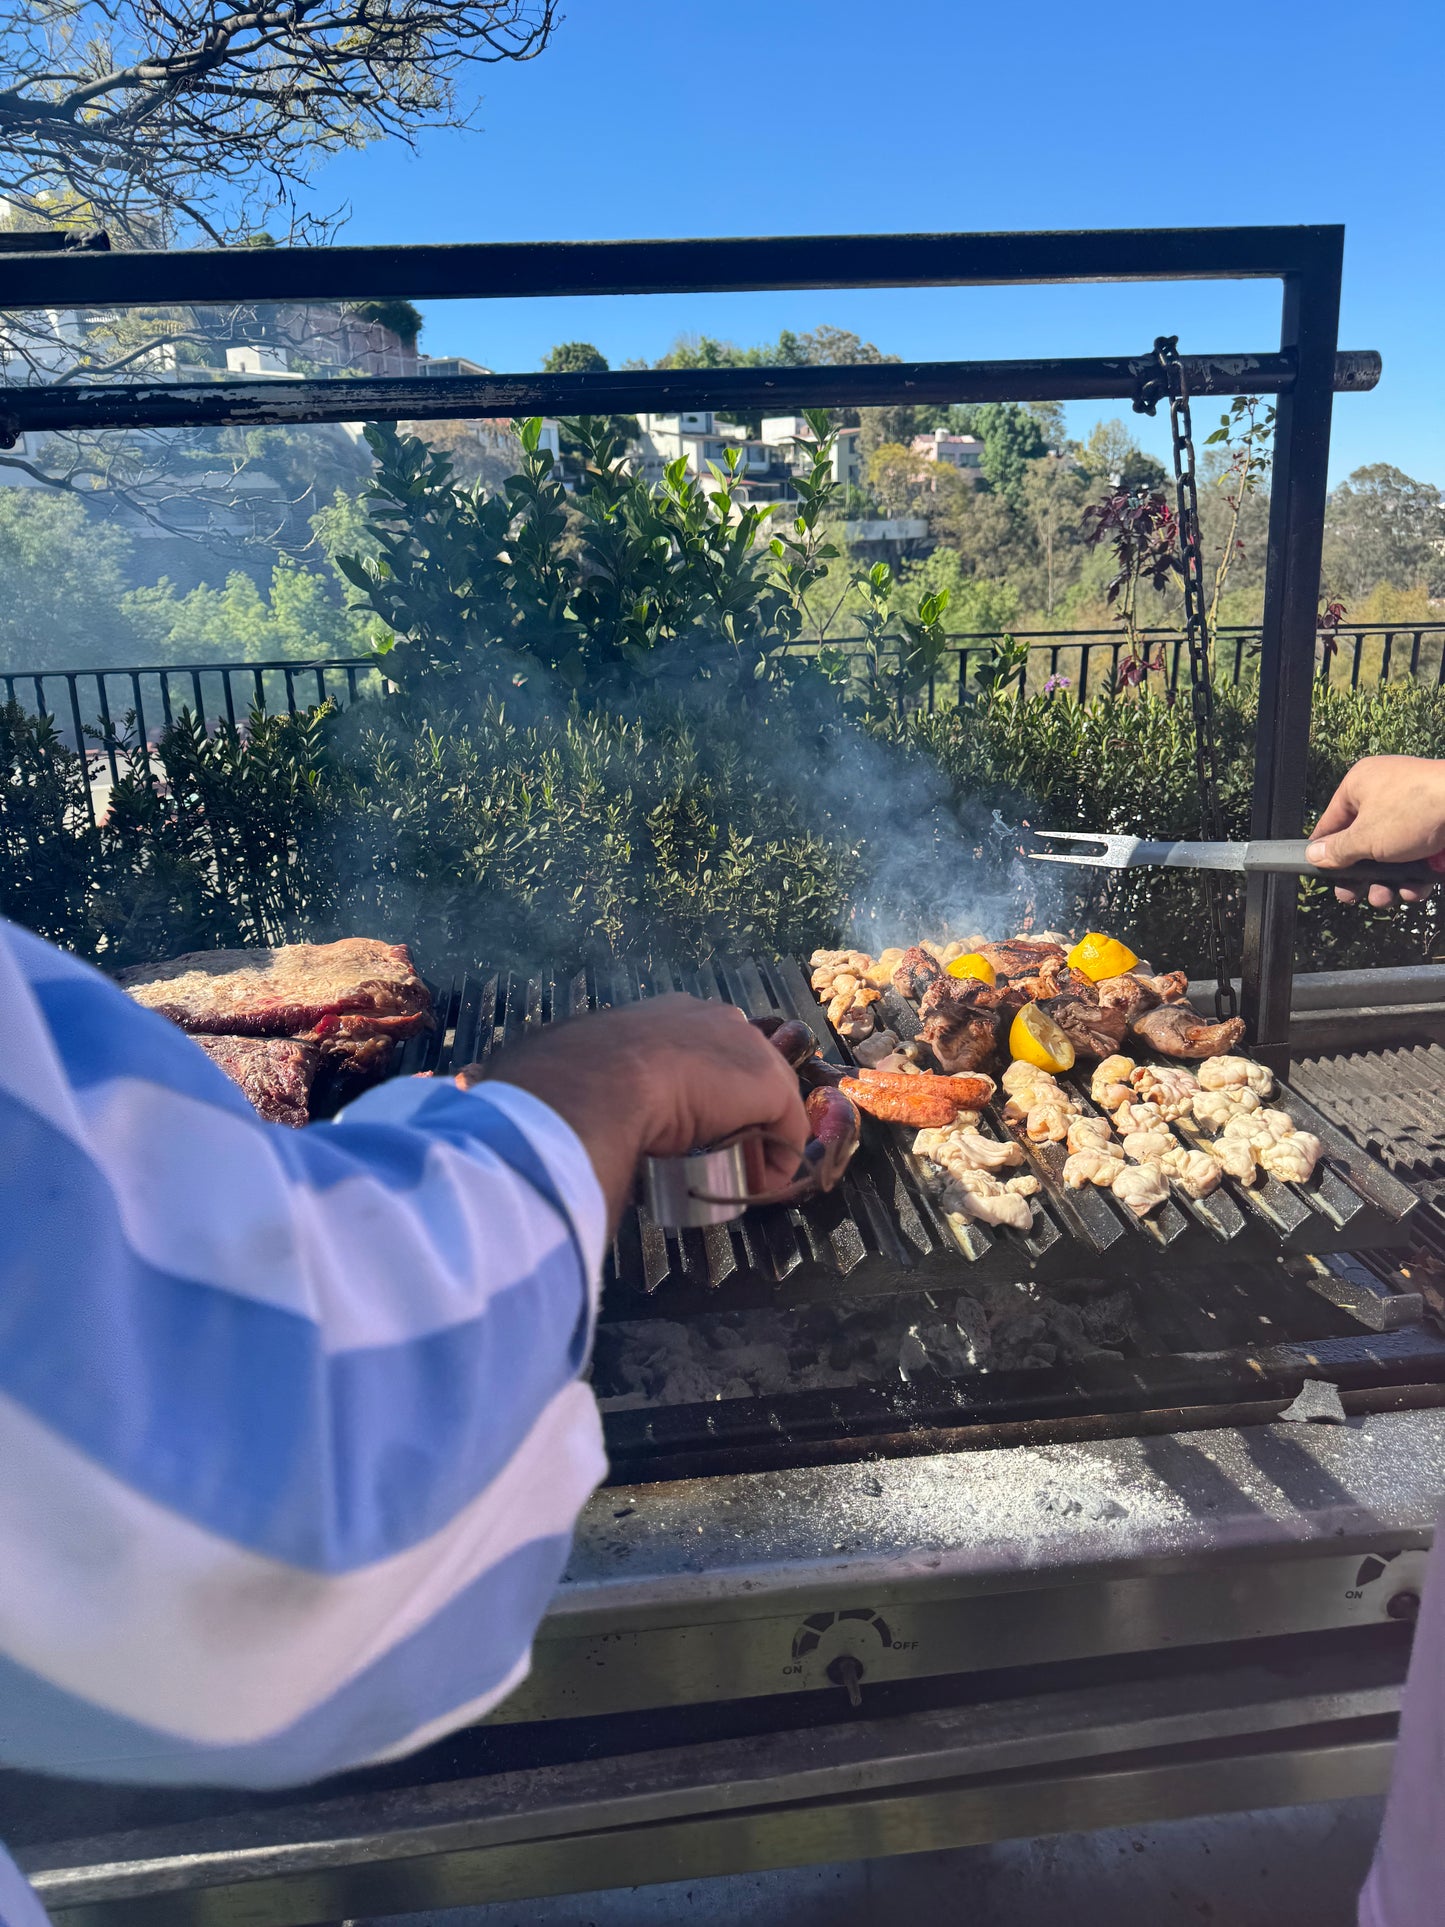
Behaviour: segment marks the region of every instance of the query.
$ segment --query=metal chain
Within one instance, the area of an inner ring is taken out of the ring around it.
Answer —
[[[1201,806],[1201,833],[1206,840],[1223,841],[1227,833],[1220,796],[1219,769],[1196,485],[1196,470],[1187,379],[1178,351],[1178,337],[1158,337],[1153,346],[1158,375],[1141,381],[1135,408],[1153,415],[1159,397],[1168,394],[1185,610],[1196,774]],[[1221,1021],[1237,1013],[1225,912],[1223,878],[1210,871],[1204,875],[1213,967],[1216,975],[1215,1008]]]

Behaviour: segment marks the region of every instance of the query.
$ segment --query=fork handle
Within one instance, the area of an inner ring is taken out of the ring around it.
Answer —
[[[1377,883],[1393,887],[1440,883],[1443,875],[1424,860],[1393,863],[1362,862],[1345,869],[1327,869],[1310,863],[1306,854],[1308,843],[1305,839],[1268,839],[1252,841],[1246,846],[1244,866],[1246,872],[1303,875],[1338,884]]]

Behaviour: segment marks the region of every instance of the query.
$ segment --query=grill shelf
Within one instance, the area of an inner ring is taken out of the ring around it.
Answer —
[[[1280,1099],[1325,1145],[1316,1179],[1304,1189],[1266,1180],[1250,1189],[1228,1181],[1207,1200],[1192,1200],[1177,1189],[1162,1209],[1141,1221],[1097,1188],[1071,1193],[1062,1184],[1063,1146],[1034,1144],[1004,1123],[997,1099],[985,1114],[991,1135],[1016,1138],[1040,1183],[1030,1233],[971,1224],[960,1242],[941,1214],[907,1145],[907,1134],[865,1116],[860,1148],[837,1190],[799,1205],[759,1209],[728,1225],[666,1233],[636,1207],[626,1214],[609,1261],[603,1316],[614,1319],[789,1305],[928,1289],[997,1280],[1146,1276],[1165,1258],[1171,1271],[1215,1271],[1223,1257],[1267,1261],[1288,1254],[1326,1254],[1402,1242],[1419,1198],[1315,1107],[1308,1059]],[[406,1043],[400,1069],[446,1075],[565,1016],[679,990],[740,1005],[749,1015],[776,1013],[806,1021],[830,1063],[846,1062],[797,961],[740,956],[688,971],[664,963],[533,979],[475,969],[437,988],[437,1007],[448,1012],[444,1028]],[[919,1024],[913,1008],[889,992],[883,1003],[890,1026],[909,1036]],[[1434,1105],[1440,1124],[1440,1169],[1445,1175],[1445,1104]],[[1445,1072],[1445,1052],[1383,1053],[1386,1057],[1438,1056]],[[1088,1084],[1069,1079],[1086,1112]]]

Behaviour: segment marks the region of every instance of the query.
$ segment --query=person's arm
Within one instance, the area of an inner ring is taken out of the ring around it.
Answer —
[[[638,1148],[675,1148],[678,1132],[753,1122],[751,1063],[776,1124],[801,1143],[805,1124],[778,1101],[772,1050],[745,1025],[703,1012],[699,1029],[727,1027],[729,1067],[702,1046],[718,1103],[668,1108],[678,1064],[659,1067],[632,1028],[586,1019],[516,1059],[517,1077],[465,1092],[445,1080],[398,1080],[370,1093],[335,1122],[297,1131],[265,1124],[192,1041],[74,960],[0,923],[0,1762],[87,1777],[277,1784],[309,1779],[413,1747],[489,1709],[526,1675],[533,1632],[562,1571],[576,1515],[605,1470],[596,1402],[578,1378],[588,1356],[602,1254]],[[658,1007],[660,1026],[687,1067],[684,1018]],[[587,1052],[563,1085],[561,1060]]]
[[[1403,756],[1376,756],[1362,759],[1349,770],[1317,823],[1307,852],[1311,863],[1337,870],[1367,860],[1385,862],[1427,859],[1445,875],[1445,761]],[[1395,892],[1385,885],[1370,885],[1367,898],[1372,906],[1384,909],[1395,901]],[[1429,887],[1400,888],[1401,901],[1416,902],[1429,893]],[[1357,901],[1357,890],[1340,886],[1335,895],[1343,902]]]

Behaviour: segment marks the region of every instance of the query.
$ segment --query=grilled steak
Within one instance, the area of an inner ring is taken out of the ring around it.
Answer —
[[[195,1040],[213,1061],[232,1078],[261,1116],[273,1122],[300,1127],[308,1122],[308,1098],[319,1060],[316,1044],[294,1039],[233,1036],[199,1036]]]
[[[164,963],[135,967],[118,973],[118,980],[131,996],[193,1034],[300,1038],[317,1043],[326,1059],[346,1071],[370,1071],[384,1066],[393,1040],[431,1027],[430,996],[405,947],[359,937],[321,945],[298,944],[271,949],[190,953]]]

